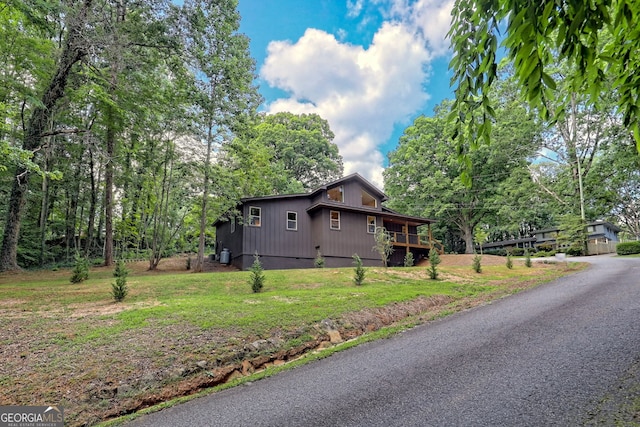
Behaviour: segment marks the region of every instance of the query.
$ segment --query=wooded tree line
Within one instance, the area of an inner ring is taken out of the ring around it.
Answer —
[[[491,241],[506,240],[528,237],[536,230],[558,226],[569,229],[587,221],[602,219],[621,225],[629,238],[640,238],[640,158],[636,151],[634,139],[617,110],[614,92],[604,94],[597,106],[589,102],[588,96],[571,90],[569,83],[563,89],[568,102],[564,115],[552,124],[542,120],[535,110],[523,103],[519,94],[519,84],[510,67],[504,67],[491,90],[489,98],[494,110],[490,143],[463,148],[463,162],[460,161],[457,142],[451,138],[455,125],[448,118],[453,101],[446,101],[437,107],[434,117],[419,117],[406,129],[397,149],[389,153],[389,166],[385,171],[385,189],[390,197],[390,207],[410,214],[438,219],[433,236],[443,241],[448,251],[474,253],[474,236],[486,233]],[[554,69],[554,75],[560,82],[567,66],[559,61]],[[462,173],[467,171],[470,181],[466,181]],[[556,108],[549,102],[549,109]]]
[[[12,0],[0,2],[0,186],[1,271],[68,261],[77,253],[87,257],[102,258],[106,265],[123,256],[149,257],[150,268],[155,268],[162,257],[177,251],[198,251],[196,269],[201,268],[206,248],[212,244],[211,224],[219,215],[232,211],[239,197],[306,190],[342,175],[342,161],[327,122],[316,115],[279,114],[266,116],[255,113],[261,101],[255,86],[255,64],[249,54],[248,39],[238,32],[237,0],[187,0],[178,5],[168,0],[137,1],[129,0]]]

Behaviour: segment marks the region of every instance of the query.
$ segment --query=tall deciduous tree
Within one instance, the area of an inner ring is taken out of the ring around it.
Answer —
[[[495,138],[491,145],[482,145],[467,153],[467,164],[461,164],[456,157],[454,144],[449,138],[451,129],[446,119],[448,104],[444,103],[437,107],[435,117],[418,117],[400,139],[398,148],[389,154],[389,167],[384,171],[386,193],[390,196],[390,205],[400,211],[415,215],[439,218],[460,235],[465,245],[465,253],[473,253],[474,229],[484,221],[496,215],[502,204],[500,200],[501,188],[513,174],[526,174],[527,159],[535,153],[538,142],[538,127],[530,114],[511,97],[508,91],[503,91],[500,96],[501,106],[498,110],[494,128]],[[471,185],[466,185],[460,176],[463,170],[470,171],[472,179]]]
[[[82,60],[88,53],[90,47],[87,43],[87,34],[88,22],[92,14],[92,0],[83,0],[74,4],[66,9],[64,14],[66,31],[63,36],[63,42],[56,65],[48,76],[43,78],[48,79],[48,83],[39,95],[38,102],[34,103],[24,127],[22,149],[29,151],[38,150],[42,145],[44,135],[55,112],[56,106],[65,95],[70,77],[76,64]],[[30,170],[23,165],[17,167],[9,202],[2,243],[0,250],[0,271],[13,270],[18,269],[17,258],[18,239],[20,230],[21,218],[25,206]]]
[[[211,179],[211,159],[214,146],[232,138],[234,129],[239,128],[241,119],[254,111],[259,103],[257,91],[253,85],[255,64],[249,53],[249,42],[247,37],[238,33],[240,16],[237,10],[237,0],[189,0],[184,3],[183,15],[186,29],[185,40],[191,65],[198,80],[198,96],[199,118],[196,122],[207,148],[204,164],[198,254],[194,271],[202,271],[203,266],[207,223],[207,205],[210,197]]]
[[[280,112],[275,114],[261,116],[260,122],[253,130],[256,140],[271,149],[273,154],[273,161],[283,169],[282,182],[274,189],[278,193],[285,193],[291,181],[298,181],[304,190],[311,191],[323,184],[340,178],[343,174],[343,164],[337,145],[332,142],[334,135],[327,121],[316,114],[305,114],[297,115],[286,112]]]

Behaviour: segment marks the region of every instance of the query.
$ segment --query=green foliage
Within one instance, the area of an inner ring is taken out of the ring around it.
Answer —
[[[281,172],[274,175],[274,189],[277,194],[311,191],[326,183],[341,178],[343,173],[343,162],[337,146],[333,141],[334,135],[329,126],[328,121],[315,114],[302,114],[298,115],[288,112],[280,112],[275,114],[261,115],[253,129],[254,140],[268,149],[274,170]],[[300,183],[300,189],[290,188],[291,182]]]
[[[375,244],[373,248],[379,255],[384,266],[384,267],[388,267],[388,261],[389,257],[393,252],[393,244],[390,233],[383,227],[376,227],[374,236]]]
[[[113,275],[116,278],[115,283],[112,283],[112,296],[116,302],[120,302],[124,300],[128,293],[127,278],[130,271],[126,268],[124,260],[117,260]]]
[[[355,265],[353,282],[356,286],[360,286],[364,283],[366,272],[361,259],[357,254],[352,255],[354,265]]]
[[[481,263],[482,257],[479,255],[475,255],[473,259],[472,266],[473,270],[477,273],[481,273],[482,271]]]
[[[586,246],[587,238],[586,225],[579,215],[565,214],[561,219],[559,224],[560,230],[558,233],[556,240],[558,247],[573,247],[574,250],[582,254]],[[565,253],[568,249],[563,249]]]
[[[459,145],[458,153],[466,153],[466,147],[477,145],[476,140],[489,141],[492,119],[496,115],[488,94],[497,77],[498,37],[503,38],[502,43],[514,68],[523,99],[546,120],[563,118],[565,108],[550,110],[548,101],[565,97],[566,93],[557,89],[557,81],[565,81],[567,85],[588,96],[592,104],[597,104],[601,95],[606,92],[604,86],[607,78],[612,77],[615,82],[610,91],[618,94],[617,105],[623,116],[623,123],[633,131],[637,144],[640,149],[639,104],[636,70],[640,65],[640,60],[635,53],[639,50],[640,30],[635,19],[640,13],[640,4],[633,0],[622,0],[614,3],[582,1],[532,2],[524,6],[515,0],[500,0],[489,2],[477,0],[457,0],[452,11],[452,24],[449,33],[454,54],[450,64],[456,100],[451,109],[450,119],[456,129],[453,134]],[[550,74],[549,65],[556,61],[567,62],[570,73],[555,77]]]
[[[314,266],[317,268],[324,268],[325,266],[325,260],[320,251],[319,249],[317,252],[316,258],[314,260]]]
[[[404,267],[413,267],[415,262],[413,254],[410,250],[409,252],[406,253],[404,259],[404,264],[403,262]]]
[[[439,218],[439,224],[434,230],[438,239],[443,240],[448,236],[453,236],[447,246],[448,250],[458,251],[464,246],[466,253],[473,253],[473,230],[479,224],[489,224],[489,220],[494,217],[505,204],[512,204],[511,197],[521,203],[520,199],[511,196],[507,188],[508,178],[513,175],[520,177],[527,174],[527,156],[535,154],[540,128],[533,120],[530,114],[514,101],[509,86],[506,82],[504,89],[500,94],[500,107],[497,111],[498,117],[495,124],[495,139],[490,146],[483,145],[468,153],[466,164],[461,164],[454,154],[456,149],[450,138],[451,128],[446,119],[446,111],[450,105],[447,101],[437,106],[434,117],[419,116],[404,132],[396,149],[389,153],[389,167],[384,171],[385,191],[389,196],[388,206],[402,213],[429,218]],[[476,176],[483,179],[476,179],[470,188],[460,176],[468,168]]]
[[[439,277],[438,276],[437,266],[441,263],[441,259],[438,253],[435,249],[431,249],[429,252],[429,263],[430,261],[429,275],[431,280],[435,280]]]
[[[71,283],[81,283],[89,278],[89,262],[87,258],[83,257],[77,252],[74,258],[75,262],[74,266],[70,280]]]
[[[479,246],[480,250],[481,255],[482,253],[482,246],[487,240],[489,236],[489,231],[483,228],[478,227],[475,229],[474,236],[474,243]]]
[[[256,252],[254,255],[254,261],[250,270],[251,272],[249,283],[254,293],[259,293],[262,289],[264,285],[265,281],[265,277],[259,255]]]
[[[512,269],[513,267],[513,262],[510,255],[507,255],[506,260],[506,266],[508,269]]]
[[[532,266],[532,262],[530,253],[527,249],[525,252],[525,265],[527,268],[531,268]]]
[[[616,247],[616,253],[619,255],[625,255],[640,254],[640,241],[633,241],[631,242],[627,242],[619,243]]]

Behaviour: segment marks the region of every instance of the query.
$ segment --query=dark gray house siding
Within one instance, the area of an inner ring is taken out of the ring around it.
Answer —
[[[432,220],[404,216],[382,208],[382,202],[387,199],[384,194],[359,175],[354,174],[320,188],[309,194],[244,198],[239,206],[243,219],[232,234],[230,223],[220,220],[215,223],[217,230],[217,254],[227,247],[231,252],[231,263],[242,269],[248,269],[253,262],[254,253],[258,253],[264,269],[312,268],[319,251],[324,258],[326,267],[344,267],[352,265],[352,257],[356,252],[367,266],[380,266],[382,261],[373,249],[375,243],[373,233],[369,232],[367,220],[368,216],[375,216],[377,226],[386,226],[385,217],[393,217],[394,221],[412,221],[413,226],[407,227],[410,233],[416,230],[415,224],[431,224]],[[287,230],[288,213],[294,213],[297,220],[297,230]],[[332,229],[332,212],[336,212],[339,217],[339,229]],[[256,216],[252,219],[252,209],[259,212],[259,224]]]

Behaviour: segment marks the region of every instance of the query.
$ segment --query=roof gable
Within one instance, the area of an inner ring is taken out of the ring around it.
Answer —
[[[330,188],[350,182],[355,181],[357,182],[372,195],[380,198],[381,203],[388,200],[388,196],[374,185],[359,174],[355,173],[342,178],[326,184],[318,188],[311,193],[311,196],[315,195],[320,192],[325,191]]]

